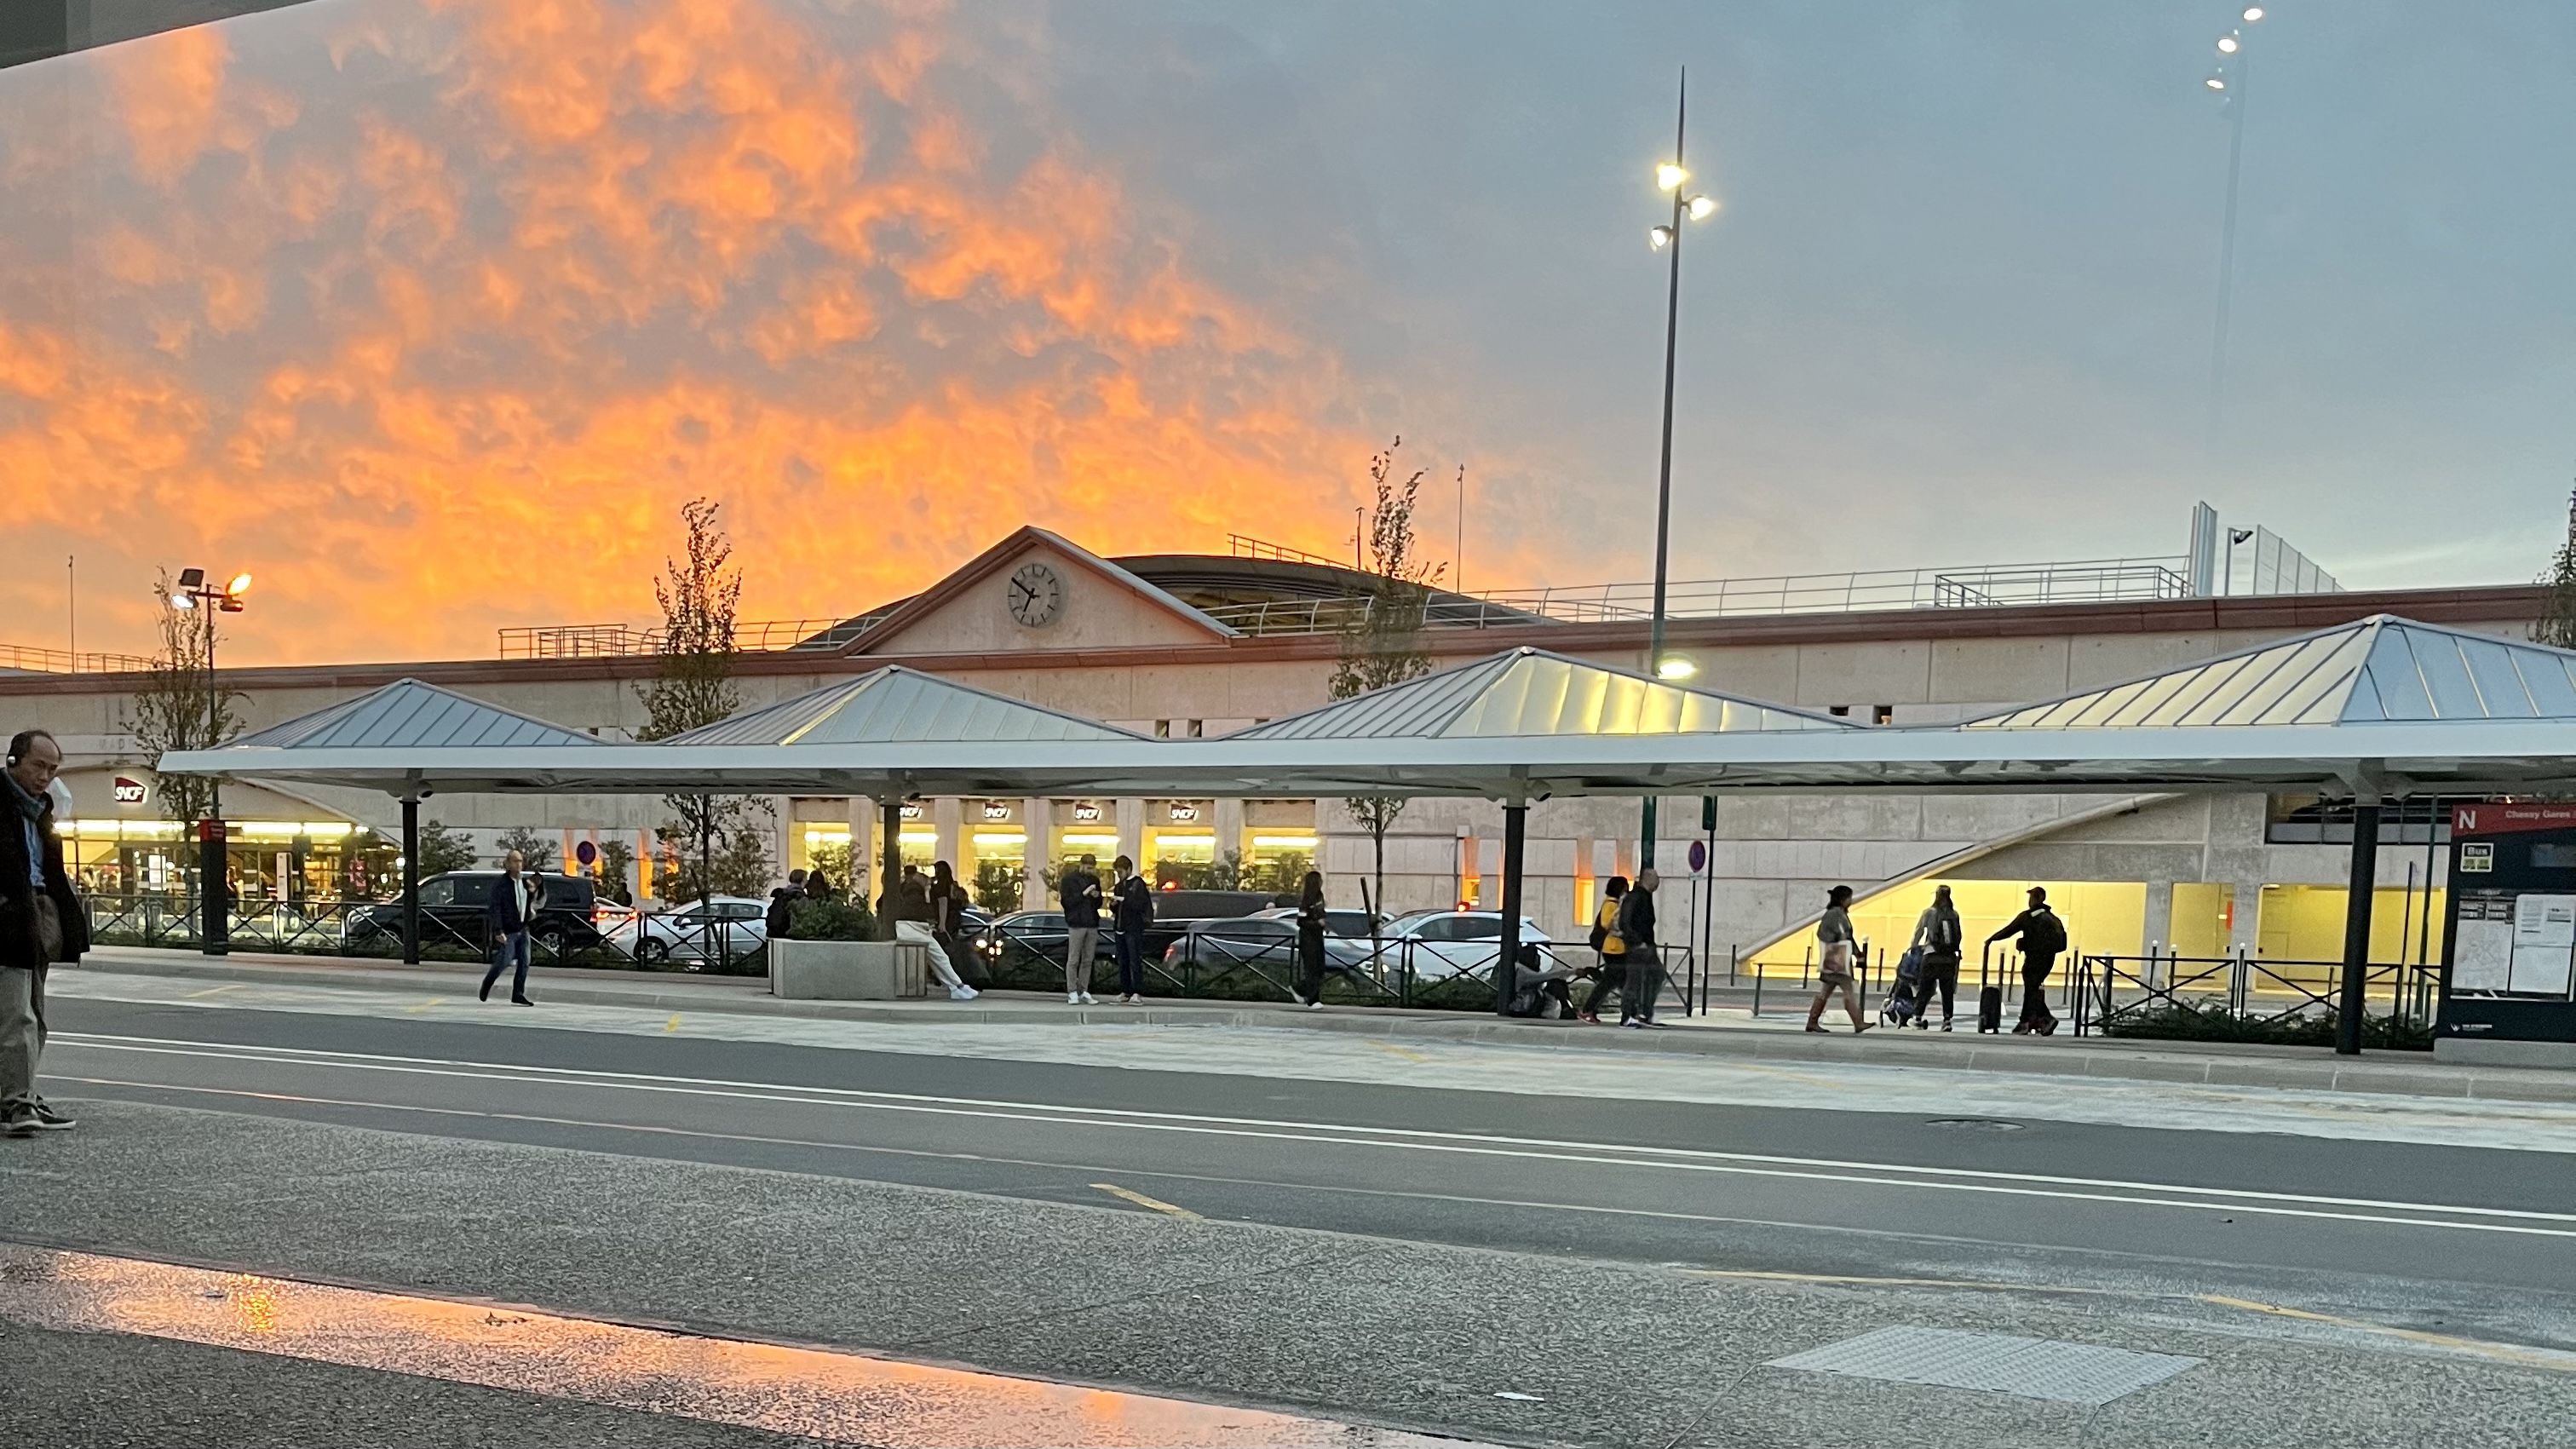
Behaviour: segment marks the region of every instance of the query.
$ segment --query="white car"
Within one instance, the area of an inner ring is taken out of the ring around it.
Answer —
[[[640,913],[611,936],[639,965],[656,966],[668,961],[703,963],[725,959],[738,960],[765,947],[767,901],[721,895],[666,911]]]
[[[1436,980],[1467,972],[1490,972],[1497,961],[1504,917],[1498,911],[1418,911],[1393,920],[1382,929],[1389,944],[1385,957],[1390,964],[1409,960],[1415,980]],[[1519,942],[1524,946],[1537,945],[1544,955],[1556,943],[1525,916],[1520,923]]]

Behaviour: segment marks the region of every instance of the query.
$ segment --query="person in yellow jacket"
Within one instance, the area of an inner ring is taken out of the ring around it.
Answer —
[[[1626,946],[1617,929],[1622,900],[1630,887],[1626,877],[1613,875],[1605,884],[1603,899],[1590,935],[1590,941],[1597,954],[1596,978],[1578,1015],[1581,1021],[1598,1024],[1598,1009],[1604,997],[1613,990],[1624,990],[1627,974],[1625,962]]]

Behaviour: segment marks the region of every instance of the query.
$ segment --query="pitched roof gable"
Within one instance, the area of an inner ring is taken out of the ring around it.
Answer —
[[[1131,732],[898,666],[888,666],[854,679],[810,691],[658,742],[667,745],[807,746],[936,742],[1019,742],[1138,739]]]
[[[1228,739],[1489,738],[1539,736],[1672,734],[1861,728],[1851,722],[1692,688],[1526,646],[1236,733]]]
[[[226,748],[322,749],[327,748],[442,748],[600,745],[594,737],[493,706],[408,677],[360,696],[235,739]]]
[[[1239,637],[1241,632],[1215,619],[1132,572],[1051,531],[1031,525],[1020,528],[922,592],[900,604],[850,642],[843,654],[857,656],[891,652],[906,631],[946,609],[952,602],[1021,561],[1035,546],[1059,555],[1074,566],[1094,574],[1211,641]]]

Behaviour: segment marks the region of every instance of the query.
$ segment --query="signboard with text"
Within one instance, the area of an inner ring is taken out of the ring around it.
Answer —
[[[2576,802],[2481,803],[2453,806],[2442,1003],[2436,1030],[2443,1035],[2538,1041],[2576,1041]]]

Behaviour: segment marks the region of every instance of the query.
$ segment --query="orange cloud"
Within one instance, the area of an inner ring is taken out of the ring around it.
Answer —
[[[723,499],[756,616],[841,616],[918,587],[1015,525],[1039,521],[1109,552],[1200,548],[1248,530],[1337,555],[1372,437],[1336,354],[1209,274],[1132,199],[1133,183],[1046,117],[973,111],[946,13],[912,6],[858,11],[780,0],[376,0],[265,16],[258,50],[203,27],[84,56],[131,144],[130,170],[82,196],[19,156],[0,175],[0,210],[19,200],[99,245],[73,278],[96,298],[73,327],[47,320],[37,294],[0,289],[0,471],[44,483],[27,520],[82,557],[87,598],[113,573],[116,624],[83,625],[88,647],[136,647],[149,630],[143,588],[158,565],[251,569],[262,581],[236,656],[287,660],[489,654],[498,625],[650,618],[651,585],[687,497]],[[0,601],[25,619],[49,612],[47,585],[32,576],[0,584]],[[0,72],[0,124],[16,78]]]

